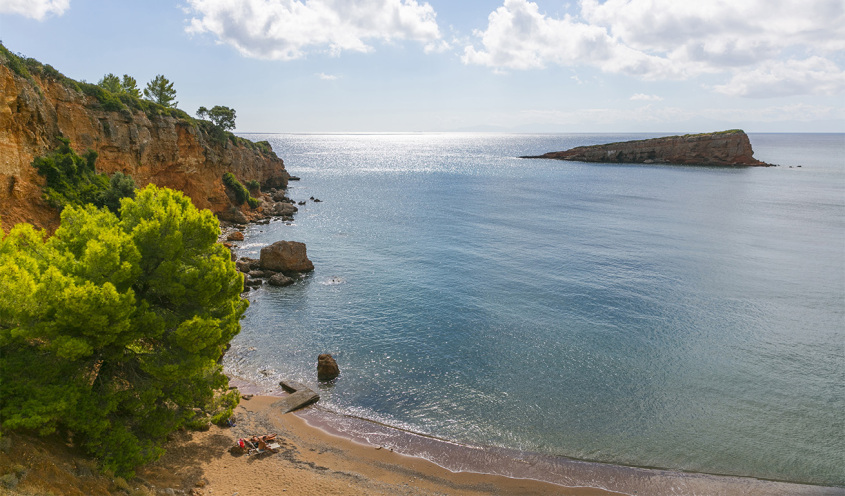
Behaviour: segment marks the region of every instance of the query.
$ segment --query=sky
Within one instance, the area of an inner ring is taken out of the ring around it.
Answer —
[[[51,65],[72,79],[96,82],[108,73],[133,75],[142,87],[160,73],[174,83],[178,107],[193,115],[200,106],[224,105],[236,109],[238,132],[428,132],[453,131],[548,132],[703,132],[737,128],[752,132],[845,132],[845,3],[841,0],[535,0],[175,0],[0,0],[0,40],[10,50]]]

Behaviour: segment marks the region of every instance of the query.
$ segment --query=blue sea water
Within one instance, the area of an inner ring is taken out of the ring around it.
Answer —
[[[261,247],[281,239],[305,242],[316,271],[289,288],[264,287],[250,294],[251,305],[225,362],[228,373],[271,388],[283,377],[315,386],[315,356],[328,351],[337,358],[343,375],[331,386],[321,388],[323,407],[444,439],[617,464],[831,485],[845,484],[845,134],[751,134],[756,157],[780,168],[737,168],[593,164],[515,158],[582,145],[645,138],[655,135],[513,135],[459,134],[249,135],[250,140],[266,139],[300,182],[291,182],[288,195],[295,200],[322,199],[302,205],[293,222],[249,227],[239,255],[256,257]]]

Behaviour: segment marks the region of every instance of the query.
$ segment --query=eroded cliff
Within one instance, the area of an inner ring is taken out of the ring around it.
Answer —
[[[537,156],[525,156],[520,158],[543,158],[587,162],[614,163],[647,163],[685,165],[728,166],[766,166],[770,165],[753,158],[753,151],[747,135],[741,130],[730,130],[720,132],[666,137],[589,146],[583,146],[564,151],[552,152]]]
[[[242,211],[248,219],[260,214],[261,207],[254,212],[246,205],[235,207],[222,182],[223,173],[233,172],[240,181],[257,180],[264,188],[285,188],[289,177],[280,158],[267,146],[261,146],[234,138],[215,139],[199,122],[189,118],[168,115],[164,112],[150,112],[126,107],[116,111],[107,109],[93,96],[86,95],[65,78],[16,73],[0,56],[0,221],[6,232],[18,222],[28,222],[51,231],[58,225],[58,212],[41,199],[43,180],[31,165],[34,158],[48,153],[57,146],[57,137],[67,138],[79,154],[91,148],[98,153],[97,171],[110,174],[119,171],[132,176],[139,188],[151,183],[179,190],[190,196],[197,207],[210,209],[224,219]]]

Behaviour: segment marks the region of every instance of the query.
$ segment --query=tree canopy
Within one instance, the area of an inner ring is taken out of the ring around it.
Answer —
[[[140,98],[141,94],[139,88],[138,88],[136,79],[128,75],[124,74],[121,83],[121,87],[123,92],[135,98]]]
[[[203,119],[207,118],[216,126],[224,130],[232,130],[235,128],[236,112],[235,110],[224,106],[214,106],[209,111],[206,107],[202,106],[197,110],[197,116]]]
[[[177,106],[178,102],[174,101],[176,93],[172,82],[162,75],[157,75],[154,79],[147,83],[147,85],[143,92],[145,98],[168,108]]]
[[[104,76],[97,84],[104,89],[113,93],[118,94],[122,92],[123,88],[121,84],[121,80],[115,74],[109,73]]]
[[[97,84],[104,89],[115,94],[127,94],[135,98],[140,98],[140,91],[137,86],[137,81],[131,76],[124,74],[122,79],[111,73],[104,76]]]
[[[226,391],[227,381],[218,362],[227,344],[240,330],[239,320],[249,303],[239,297],[243,284],[226,248],[216,242],[220,229],[216,219],[209,210],[198,211],[183,193],[151,185],[120,201],[120,218],[107,209],[69,205],[63,210],[59,229],[49,238],[26,223],[17,225],[5,237],[0,230],[0,356],[0,424],[5,429],[29,429],[47,435],[66,428],[76,443],[101,460],[105,468],[129,476],[137,465],[159,458],[166,435],[179,428],[227,418],[237,401],[236,392],[215,396],[215,391]]]

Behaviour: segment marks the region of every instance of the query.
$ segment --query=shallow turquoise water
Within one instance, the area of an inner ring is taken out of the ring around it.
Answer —
[[[573,146],[648,137],[652,135],[550,135],[412,134],[408,135],[250,135],[251,140],[267,139],[300,182],[292,182],[288,195],[299,201],[314,196],[324,201],[301,207],[292,226],[281,222],[249,228],[240,255],[256,256],[260,247],[281,239],[306,242],[316,272],[289,288],[264,288],[250,295],[251,306],[225,363],[230,373],[269,386],[287,377],[315,385],[316,354],[331,352],[343,371],[335,385],[324,389],[321,403],[335,410],[447,439],[613,463],[824,484],[845,484],[845,336],[845,135],[751,135],[756,157],[782,167],[741,169],[591,164],[514,158]]]

